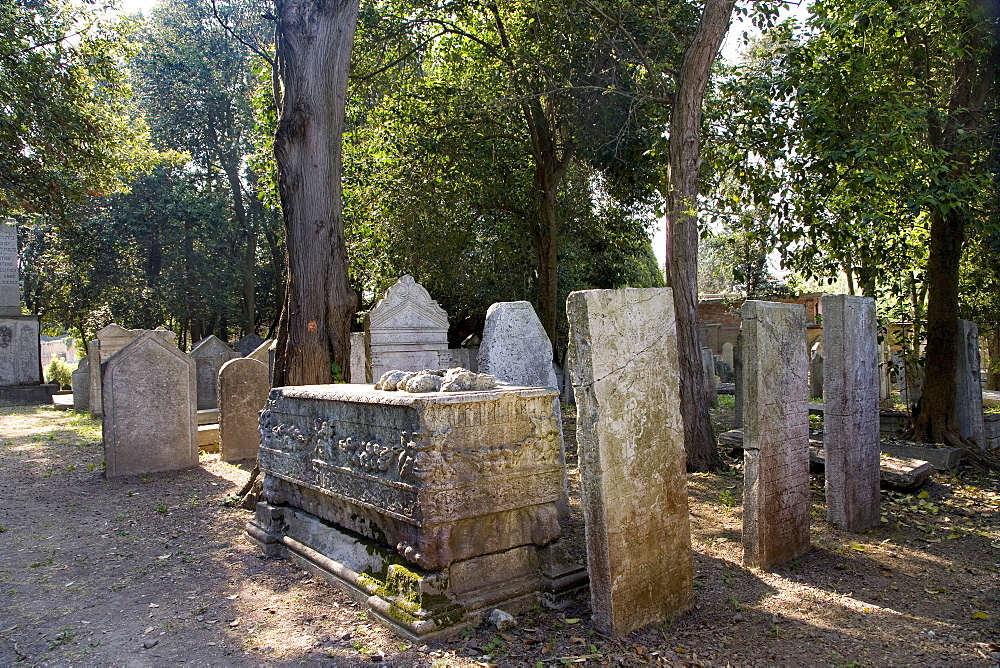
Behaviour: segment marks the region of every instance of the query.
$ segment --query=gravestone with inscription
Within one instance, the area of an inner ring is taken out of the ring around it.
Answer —
[[[593,623],[602,633],[620,635],[650,624],[663,622],[690,608],[694,602],[684,434],[680,403],[678,350],[672,289],[665,288],[574,291],[567,300],[570,340],[567,360],[578,411],[577,430],[583,510],[585,521]]]
[[[743,558],[745,566],[768,568],[796,558],[809,550],[810,491],[809,486],[809,435],[805,308],[801,305],[748,300],[742,306],[742,338],[743,416],[745,472],[743,523]]]
[[[21,306],[18,265],[19,260],[16,228],[0,221],[0,405],[17,405],[51,403],[54,386],[43,384],[40,360],[39,320],[36,315],[23,315]]]
[[[222,365],[218,375],[219,420],[219,435],[221,446],[221,458],[228,462],[257,457],[260,440],[258,425],[259,413],[264,407],[270,388],[267,366],[256,360],[244,357],[230,360]]]
[[[447,335],[449,326],[447,313],[430,296],[428,292],[409,275],[404,275],[390,288],[365,319],[366,346],[368,371],[365,376],[374,381],[390,370],[413,371],[441,368],[442,356],[448,355],[448,344]]]
[[[194,346],[189,354],[196,362],[197,366],[198,410],[218,408],[218,373],[224,363],[240,355],[215,335],[209,335]]]
[[[822,299],[825,357],[823,375],[825,472],[827,520],[836,527],[850,531],[862,531],[880,523],[880,437],[877,321],[875,303],[871,298],[847,295],[824,295]]]
[[[103,363],[103,434],[107,478],[177,470],[196,466],[198,462],[195,361],[156,332],[147,330],[141,333]]]

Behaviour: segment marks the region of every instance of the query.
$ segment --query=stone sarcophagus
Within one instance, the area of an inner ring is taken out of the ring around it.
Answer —
[[[581,587],[586,577],[581,565],[566,563],[556,541],[560,532],[558,506],[563,494],[560,427],[554,401],[555,389],[503,387],[488,391],[410,393],[375,390],[369,385],[326,385],[274,388],[260,419],[261,439],[259,459],[264,478],[262,500],[247,531],[268,554],[282,554],[344,586],[400,632],[411,638],[425,638],[473,623],[494,607],[519,608],[542,602],[555,603]]]

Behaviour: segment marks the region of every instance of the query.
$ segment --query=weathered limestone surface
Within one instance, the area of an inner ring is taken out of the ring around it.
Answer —
[[[825,359],[823,374],[824,418],[824,442],[826,457],[825,483],[826,487],[827,521],[837,527],[851,531],[860,531],[878,525],[880,516],[880,450],[878,341],[875,301],[870,298],[846,295],[824,295],[822,299]]]
[[[703,347],[701,349],[703,370],[705,375],[706,380],[705,391],[706,399],[710,405],[716,406],[718,402],[714,355],[711,348]]]
[[[735,413],[734,422],[735,427],[739,428],[743,428],[743,389],[744,385],[743,380],[743,337],[742,332],[737,335],[737,344],[734,350],[734,364],[733,368],[734,380],[734,409]]]
[[[493,303],[488,310],[478,357],[478,366],[481,372],[495,376],[500,381],[520,386],[558,388],[558,383],[553,365],[553,357],[551,343],[531,304],[526,301]]]
[[[722,350],[721,354],[724,362],[728,364],[730,368],[734,368],[734,348],[733,344],[727,341],[722,346]]]
[[[809,365],[809,397],[813,399],[822,399],[824,388],[824,366],[825,360],[822,351],[816,351],[812,356]]]
[[[218,418],[222,460],[227,461],[256,458],[260,444],[259,415],[267,400],[270,387],[267,367],[259,361],[243,357],[230,360],[224,363],[218,375],[218,391],[219,403]]]
[[[91,358],[88,354],[79,361],[77,368],[72,374],[72,382],[74,410],[81,411],[89,411],[90,374],[90,362]]]
[[[198,409],[210,409],[218,407],[218,373],[224,363],[240,355],[215,335],[211,335],[199,341],[188,354],[196,361],[197,374]]]
[[[745,474],[743,524],[743,559],[746,566],[768,568],[797,557],[809,550],[809,429],[807,396],[805,310],[802,305],[747,300],[742,307],[743,414]]]
[[[678,358],[673,299],[671,289],[628,289],[573,292],[568,296],[567,311],[570,324],[570,344],[567,365],[578,406],[578,434],[583,510],[586,523],[592,611],[595,626],[604,633],[623,634],[649,624],[667,619],[690,608],[693,603],[692,572],[682,420],[680,411]]]
[[[562,496],[559,426],[553,407],[554,390],[506,387],[488,391],[411,393],[376,390],[370,386],[350,384],[274,388],[260,417],[261,445],[258,458],[264,477],[262,500],[247,531],[269,554],[283,554],[364,597],[371,609],[408,637],[428,637],[474,620],[496,606],[517,608],[538,603],[543,594],[555,594],[570,581],[578,587],[583,568],[559,570],[546,556],[560,531],[556,504]]]
[[[956,422],[959,433],[965,438],[975,442],[978,447],[986,448],[982,390],[981,361],[978,339],[978,327],[973,321],[959,320],[958,355],[956,373]]]
[[[350,335],[350,342],[349,381],[353,384],[362,384],[372,382],[366,375],[366,359],[365,336],[365,332],[352,332]]]
[[[5,222],[0,221],[0,316],[18,316],[22,315],[20,296],[17,237],[16,229]]]
[[[263,338],[255,334],[247,334],[235,343],[233,347],[240,356],[247,357],[264,342]]]
[[[198,464],[195,362],[157,332],[145,331],[103,363],[103,433],[107,478],[184,469]]]
[[[39,342],[39,325],[37,316],[9,315],[11,316],[0,316],[0,387],[27,385],[36,385],[42,382],[41,374]]]
[[[112,322],[97,332],[96,339],[87,343],[88,355],[92,360],[92,372],[90,376],[89,409],[92,416],[99,417],[103,414],[102,403],[102,383],[103,365],[113,355],[138,336],[145,331],[140,329],[128,330]],[[176,338],[175,333],[159,328],[155,330],[147,330],[160,337],[165,343],[173,344]]]
[[[449,327],[447,313],[430,296],[428,292],[409,275],[403,275],[387,292],[366,317],[365,326],[368,370],[367,378],[375,380],[388,370],[418,371],[422,369],[435,369],[441,367],[441,355],[448,352],[447,332]]]

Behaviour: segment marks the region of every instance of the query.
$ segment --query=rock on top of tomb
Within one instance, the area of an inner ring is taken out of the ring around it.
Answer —
[[[507,384],[498,382],[494,376],[476,373],[460,367],[435,370],[428,369],[417,372],[409,372],[398,370],[391,370],[384,373],[375,385],[373,389],[388,391],[400,391],[412,393],[472,391],[488,391]]]

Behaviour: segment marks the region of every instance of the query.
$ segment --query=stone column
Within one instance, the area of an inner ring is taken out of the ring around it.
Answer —
[[[959,433],[965,438],[975,442],[978,447],[985,448],[985,433],[982,394],[981,361],[978,339],[978,327],[973,321],[959,320],[959,339],[957,343],[956,386],[956,423]]]
[[[823,295],[822,300],[824,319],[824,347],[826,358],[823,378],[825,466],[827,521],[841,529],[859,531],[878,525],[880,514],[879,378],[877,328],[875,301],[870,298],[845,295]]]
[[[743,374],[743,336],[742,331],[737,336],[737,342],[733,352],[734,356],[733,373],[734,371],[734,428],[743,428],[743,389],[744,385]]]
[[[683,429],[679,395],[679,370],[672,290],[652,289],[597,290],[570,293],[566,303],[570,329],[567,363],[578,406],[577,432],[594,627],[602,632],[619,635],[670,618],[690,608],[693,602],[692,572]]]
[[[808,437],[809,430],[806,367],[805,309],[802,305],[747,300],[742,307],[743,365],[743,413],[745,472],[743,522],[744,565],[768,569],[803,554],[809,550],[809,513],[810,503]]]
[[[366,359],[365,335],[364,332],[352,332],[350,335],[350,374],[349,381],[353,384],[361,384],[372,382],[367,376],[366,370],[368,365]]]

